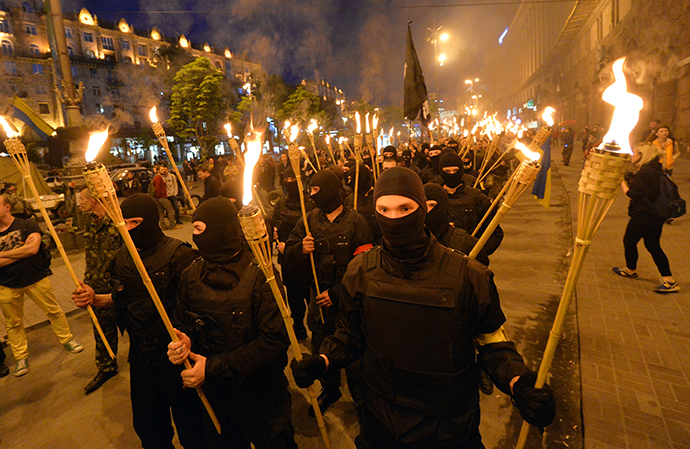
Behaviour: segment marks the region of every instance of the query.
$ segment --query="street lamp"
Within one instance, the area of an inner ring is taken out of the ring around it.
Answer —
[[[440,66],[444,66],[443,65],[446,60],[446,55],[444,54],[442,54],[438,56],[438,60],[440,64]]]

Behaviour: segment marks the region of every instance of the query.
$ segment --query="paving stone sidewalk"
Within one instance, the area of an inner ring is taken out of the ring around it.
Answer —
[[[653,288],[660,283],[660,276],[649,254],[640,241],[637,279],[622,278],[612,273],[612,266],[625,266],[622,239],[628,221],[627,208],[629,199],[620,191],[612,207],[594,238],[578,283],[576,303],[579,328],[585,445],[587,449],[612,448],[690,448],[690,259],[688,237],[690,233],[690,216],[685,216],[664,227],[660,244],[669,258],[674,276],[681,287],[681,292],[663,295],[654,292]],[[555,168],[569,193],[574,230],[577,222],[577,183],[581,174],[582,160],[579,156],[567,168],[555,162]],[[690,160],[681,157],[676,163],[673,179],[679,186],[682,197],[690,199]],[[554,152],[553,160],[558,160],[558,153]]]

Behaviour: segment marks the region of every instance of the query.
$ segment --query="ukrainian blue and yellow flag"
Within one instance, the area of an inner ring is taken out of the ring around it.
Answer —
[[[13,117],[23,122],[31,128],[44,140],[55,133],[55,130],[28,106],[23,100],[15,96],[12,102],[13,110],[14,108]]]
[[[551,191],[551,137],[549,137],[541,147],[542,156],[541,161],[541,168],[536,177],[532,191],[532,193],[540,204],[548,210],[550,201]]]

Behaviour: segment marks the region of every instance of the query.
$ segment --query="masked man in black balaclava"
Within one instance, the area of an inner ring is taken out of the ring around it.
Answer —
[[[555,404],[550,386],[535,390],[536,373],[529,370],[501,327],[505,320],[492,274],[485,266],[439,244],[425,227],[426,203],[424,189],[418,177],[408,169],[397,167],[383,172],[376,182],[374,197],[377,215],[383,234],[383,244],[356,257],[349,266],[342,282],[341,317],[336,334],[324,340],[320,354],[291,365],[298,386],[309,385],[317,378],[361,358],[364,403],[361,409],[361,431],[358,448],[484,448],[479,431],[480,419],[475,350],[477,344],[479,361],[485,365],[498,389],[511,396],[525,420],[542,428],[551,423],[555,414]]]
[[[488,197],[478,190],[468,186],[464,176],[462,159],[454,153],[446,153],[441,158],[439,163],[442,186],[448,195],[449,205],[449,221],[457,228],[463,229],[471,235],[490,207],[491,203]],[[503,232],[499,224],[492,233],[484,247],[488,255],[493,254],[499,246],[503,238]],[[495,208],[475,236],[480,238],[493,217]]]
[[[422,171],[421,176],[423,183],[433,182],[435,178],[439,175],[439,163],[441,155],[442,149],[439,145],[435,145],[429,148],[428,155],[428,166]]]
[[[275,205],[273,214],[274,234],[278,251],[278,262],[281,266],[281,272],[284,284],[287,290],[288,301],[294,322],[293,328],[299,341],[307,338],[307,333],[304,323],[306,311],[305,301],[310,302],[310,290],[311,270],[305,271],[294,265],[285,262],[285,246],[292,231],[297,223],[302,220],[302,216],[298,184],[292,167],[288,166],[283,172],[283,186],[288,195],[280,199]],[[307,195],[305,201],[305,209],[310,212],[315,206]]]
[[[424,185],[425,194],[427,199],[426,203],[428,209],[425,221],[426,225],[440,243],[447,247],[461,252],[466,255],[471,252],[478,240],[478,239],[465,231],[450,224],[448,215],[449,205],[448,197],[444,189],[437,184],[429,183]],[[489,259],[484,248],[479,253],[476,259],[483,264],[489,266]]]
[[[357,204],[357,213],[364,217],[373,233],[373,245],[380,245],[381,236],[381,232],[375,217],[373,202],[373,177],[372,173],[366,165],[360,164],[359,183],[357,190],[358,197]],[[356,168],[354,164],[347,173],[347,185],[353,193],[348,195],[344,201],[345,206],[350,209],[354,210],[354,191],[356,175]]]
[[[184,386],[190,389],[202,385],[220,421],[222,432],[219,436],[210,420],[206,419],[206,435],[211,448],[248,448],[251,442],[258,448],[296,448],[290,414],[291,403],[287,380],[283,371],[287,361],[288,336],[279,309],[264,275],[243,237],[235,207],[227,198],[217,197],[200,204],[193,217],[193,239],[202,257],[195,260],[182,274],[173,321],[180,341],[168,344],[168,357],[176,366],[188,359],[194,365],[181,373]]]
[[[356,254],[371,247],[372,233],[364,218],[343,205],[340,186],[336,175],[328,170],[321,170],[311,179],[311,197],[317,208],[308,213],[307,218],[311,235],[307,236],[303,222],[299,220],[290,236],[285,249],[285,262],[305,272],[311,272],[309,254],[313,252],[321,294],[310,301],[307,322],[312,333],[312,353],[316,354],[324,338],[334,333],[336,324],[340,316],[338,305],[341,289],[340,283],[348,264]],[[318,398],[323,411],[340,398],[340,372],[334,371],[325,376],[322,382],[323,391]],[[353,397],[357,403],[357,387],[348,373],[348,386]],[[325,323],[321,323],[319,307],[323,314]]]
[[[404,149],[402,153],[401,161],[399,163],[400,166],[407,168],[414,171],[415,173],[419,175],[420,171],[416,164],[413,163],[412,158],[412,151],[408,149]]]
[[[124,244],[116,254],[111,265],[112,294],[95,294],[87,285],[82,289],[84,294],[73,298],[78,306],[115,307],[119,329],[128,331],[130,342],[129,360],[130,364],[130,382],[134,429],[141,440],[143,448],[172,448],[173,428],[171,421],[171,410],[180,442],[185,449],[208,447],[204,436],[203,411],[201,403],[194,389],[184,389],[180,380],[181,368],[170,363],[166,357],[167,347],[170,337],[127,249]],[[165,235],[160,228],[158,206],[154,198],[146,194],[133,194],[120,205],[127,228],[158,294],[169,316],[173,314],[176,301],[176,292],[181,274],[199,254],[187,244]]]

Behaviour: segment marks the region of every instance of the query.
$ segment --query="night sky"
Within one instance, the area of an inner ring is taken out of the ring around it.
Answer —
[[[451,36],[447,42],[439,42],[439,53],[447,54],[447,61],[438,71],[441,97],[450,100],[466,89],[465,78],[483,77],[484,55],[498,47],[498,38],[511,21],[519,2],[515,0],[502,0],[507,4],[478,5],[479,1],[461,0],[411,1],[359,0],[126,0],[107,2],[101,0],[62,0],[63,12],[77,11],[84,6],[101,19],[116,21],[122,17],[135,26],[147,29],[157,25],[164,34],[174,36],[184,34],[195,43],[208,42],[221,48],[227,46],[236,53],[247,52],[250,58],[261,62],[269,73],[281,73],[289,83],[297,83],[303,78],[314,79],[316,71],[323,79],[343,90],[349,100],[363,97],[382,106],[402,103],[403,70],[407,20],[412,20],[413,37],[425,75],[429,92],[435,91],[434,53],[433,46],[425,40],[428,28],[441,26]]]

